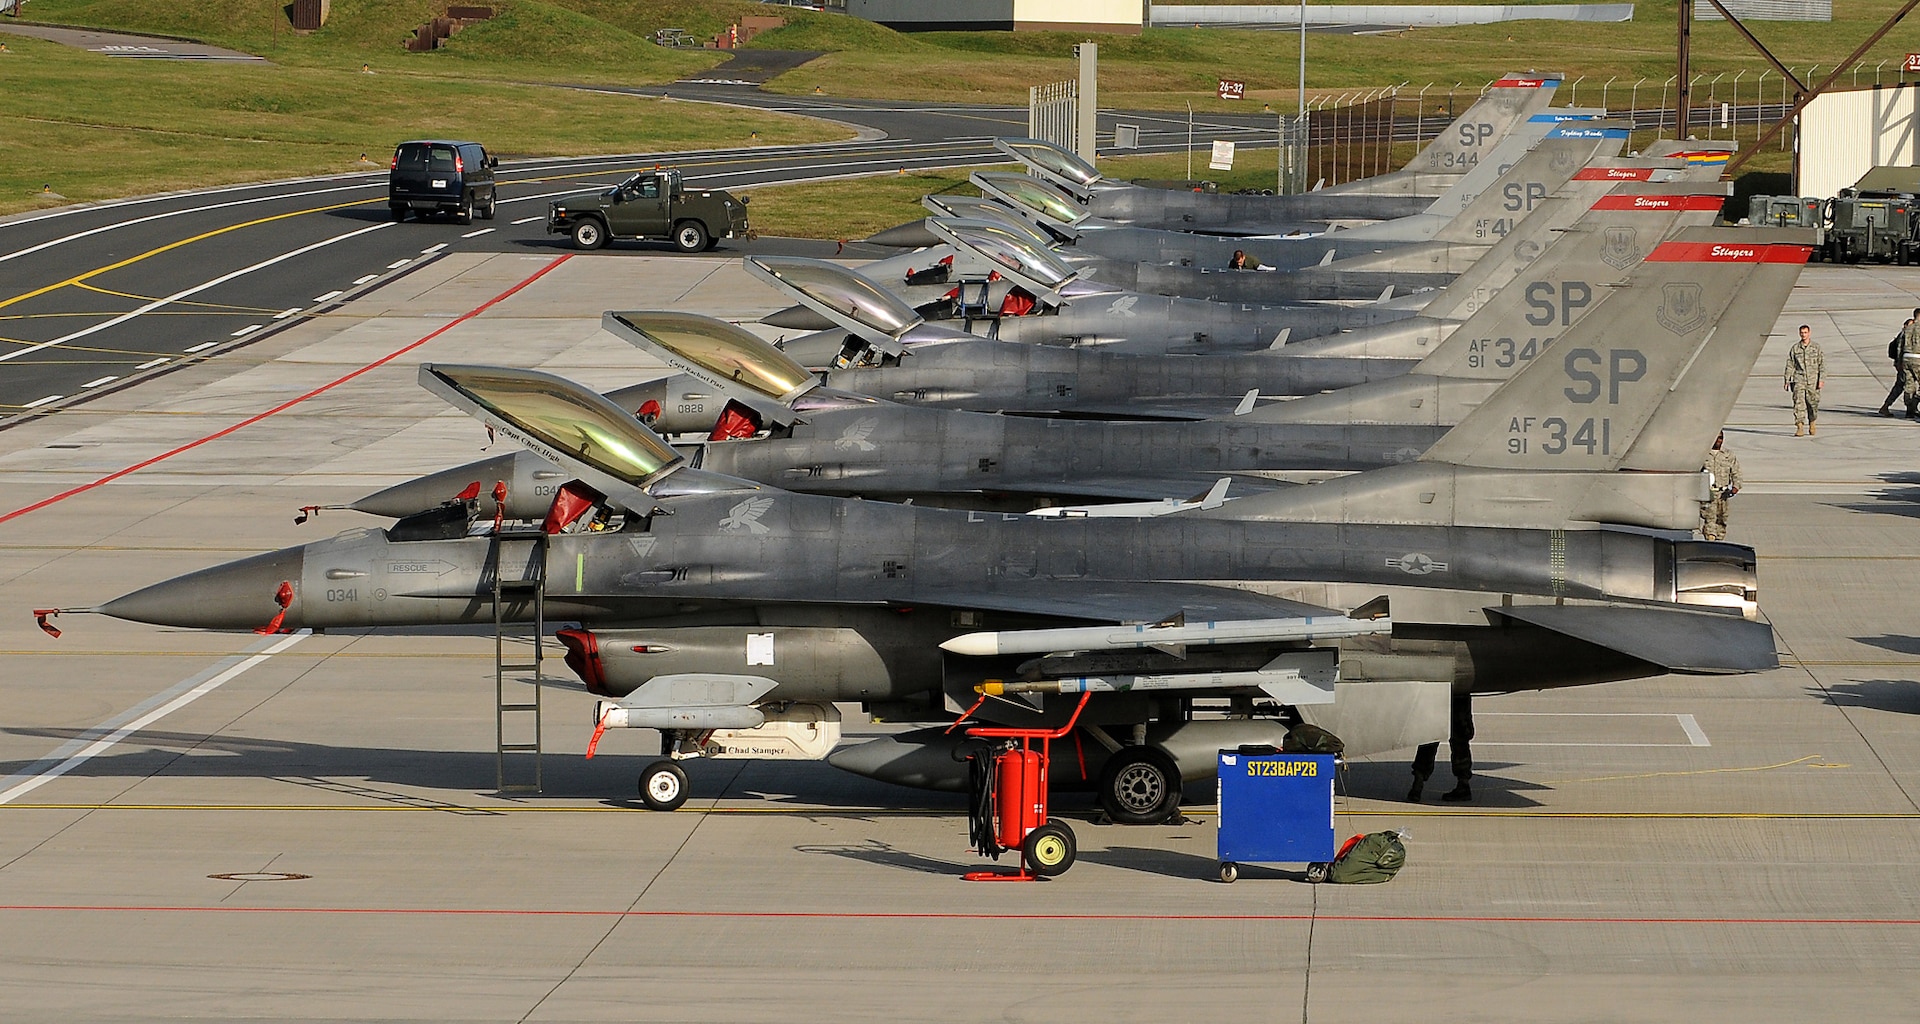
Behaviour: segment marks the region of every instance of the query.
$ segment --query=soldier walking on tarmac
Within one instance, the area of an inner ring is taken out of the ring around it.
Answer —
[[[1728,499],[1739,492],[1742,482],[1738,460],[1724,448],[1724,431],[1716,437],[1703,467],[1711,476],[1711,498],[1701,506],[1702,538],[1712,541],[1726,539],[1728,520]]]
[[[1909,376],[1904,358],[1906,336],[1915,319],[1910,316],[1889,342],[1887,356],[1892,361],[1895,372],[1895,380],[1877,413],[1885,418],[1896,415],[1890,411],[1892,403],[1897,399],[1902,399],[1909,388]],[[1910,406],[1907,411],[1908,418],[1915,418],[1916,410]]]
[[[1907,319],[1901,330],[1889,345],[1889,355],[1895,363],[1897,380],[1879,411],[1882,416],[1891,416],[1890,407],[1896,396],[1903,397],[1908,419],[1920,419],[1920,309],[1916,309],[1913,316]]]
[[[1799,329],[1799,341],[1789,349],[1785,366],[1783,389],[1790,393],[1793,403],[1797,437],[1817,434],[1817,418],[1819,406],[1819,393],[1824,383],[1824,355],[1822,349],[1811,340],[1810,326],[1802,324]]]
[[[1470,693],[1454,693],[1451,699],[1450,731],[1449,740],[1452,771],[1456,781],[1455,787],[1440,798],[1446,801],[1466,801],[1472,798],[1469,780],[1472,776],[1471,742],[1474,736]],[[1439,743],[1434,742],[1419,745],[1412,767],[1413,780],[1406,798],[1408,802],[1420,802],[1425,784],[1434,772]]]

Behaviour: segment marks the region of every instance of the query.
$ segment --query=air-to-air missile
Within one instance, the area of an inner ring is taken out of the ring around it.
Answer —
[[[568,479],[539,536],[468,535],[476,526],[457,504],[394,524],[229,563],[147,587],[88,610],[156,624],[219,629],[256,628],[277,612],[281,629],[491,622],[493,579],[544,568],[546,617],[581,624],[561,633],[570,663],[593,692],[651,722],[681,710],[692,720],[765,723],[741,730],[667,729],[649,776],[679,773],[671,758],[754,750],[757,728],[838,737],[831,701],[860,701],[880,716],[937,722],[980,700],[988,683],[1107,680],[1082,719],[1087,760],[1056,767],[1055,784],[1091,784],[1117,821],[1162,821],[1177,809],[1178,777],[1206,775],[1219,746],[1279,740],[1295,717],[1334,730],[1355,755],[1444,737],[1451,694],[1559,686],[1676,672],[1746,672],[1775,665],[1770,629],[1758,621],[1754,552],[1742,546],[1682,539],[1706,494],[1700,459],[1752,357],[1750,342],[1713,329],[1708,286],[1726,261],[1786,268],[1808,248],[1749,231],[1741,244],[1689,243],[1675,254],[1702,274],[1662,288],[1653,323],[1587,344],[1557,343],[1554,358],[1534,360],[1419,459],[1407,464],[1150,519],[1054,518],[948,510],[801,494],[696,469],[619,405],[538,371],[428,364],[420,372],[426,388],[562,468]],[[1377,595],[1423,595],[1420,613],[1394,616],[1391,632],[1340,639],[1333,703],[1277,705],[1253,678],[1284,655],[1331,650],[1281,626],[1233,644],[968,656],[939,648],[959,635],[1133,623],[1210,622],[1373,616]],[[831,763],[893,782],[959,788],[964,772],[937,728],[838,750]],[[1029,692],[1040,703],[986,701],[979,712],[994,721],[1035,724],[1064,717],[1060,703]],[[529,614],[531,598],[509,594],[501,613],[517,621]],[[1114,780],[1155,774],[1152,801]],[[1119,690],[1125,679],[1158,678],[1176,691]],[[1195,700],[1226,700],[1233,717],[1196,715]],[[1268,595],[1198,580],[1271,584]],[[1218,672],[1234,675],[1220,686],[1181,683]]]

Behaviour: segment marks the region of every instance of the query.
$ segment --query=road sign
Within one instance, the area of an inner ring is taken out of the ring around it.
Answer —
[[[1225,100],[1237,100],[1244,99],[1245,87],[1245,82],[1238,80],[1220,79],[1218,85],[1218,98]]]
[[[1912,73],[1920,73],[1920,53],[1909,53],[1906,56],[1902,66],[1902,71]]]
[[[1231,170],[1234,157],[1234,143],[1230,141],[1215,141],[1212,145],[1212,152],[1208,168],[1215,170]]]

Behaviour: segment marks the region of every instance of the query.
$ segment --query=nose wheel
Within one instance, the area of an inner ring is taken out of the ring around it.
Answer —
[[[683,805],[688,797],[688,776],[676,762],[664,759],[651,763],[642,773],[639,780],[639,794],[642,801],[649,809],[660,811],[673,811]]]

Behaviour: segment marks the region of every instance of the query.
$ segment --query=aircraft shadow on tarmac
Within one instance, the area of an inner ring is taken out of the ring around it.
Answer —
[[[1838,707],[1857,707],[1903,714],[1920,715],[1920,681],[1907,680],[1876,679],[1855,681],[1824,688],[1810,688],[1808,693]]]
[[[1083,849],[1078,852],[1078,860],[1165,877],[1219,881],[1219,861],[1213,856],[1172,850],[1121,846],[1110,846],[1104,849]],[[1240,865],[1239,870],[1242,879],[1266,879],[1305,882],[1305,870],[1291,870],[1263,865]],[[1207,844],[1201,841],[1198,847],[1204,849]]]
[[[1447,751],[1443,748],[1434,774],[1427,782],[1424,806],[1436,809],[1446,807],[1516,809],[1542,806],[1540,801],[1526,795],[1526,791],[1544,792],[1551,788],[1541,784],[1488,775],[1489,771],[1518,767],[1518,763],[1476,760],[1472,783],[1474,799],[1466,804],[1442,804],[1436,802],[1439,795],[1451,789],[1454,782],[1447,766]],[[1398,802],[1404,797],[1412,778],[1406,761],[1383,760],[1364,762],[1350,762],[1342,767],[1336,789],[1336,803],[1351,798]]]
[[[853,844],[806,845],[792,847],[798,853],[835,856],[876,865],[941,876],[954,876],[981,868],[976,862],[955,862],[936,859],[897,849],[879,840],[869,840],[865,843]]]
[[[290,785],[377,802],[457,808],[459,801],[493,793],[497,763],[494,751],[327,745],[272,738],[143,730],[128,738],[127,745],[74,766],[67,774],[77,778],[244,778],[276,780]],[[903,787],[849,775],[820,761],[687,761],[690,801],[763,801],[756,811],[788,811],[794,816],[871,816],[877,812],[964,815],[964,796]],[[645,752],[605,749],[591,762],[574,753],[549,753],[542,761],[544,792],[522,800],[598,800],[608,806],[640,808],[633,789],[641,767],[658,756]],[[1339,797],[1396,801],[1405,793],[1408,777],[1403,762],[1351,763],[1343,773]],[[1521,791],[1546,787],[1478,773],[1472,807],[1513,809],[1540,805]],[[1066,818],[1090,821],[1098,815],[1090,792],[1056,792],[1054,806]],[[56,741],[97,738],[96,732],[81,729],[13,727],[0,733]],[[1214,787],[1205,781],[1188,786],[1188,806],[1211,806]],[[0,761],[0,778],[47,766],[40,760]],[[1443,764],[1428,785],[1431,794],[1443,792],[1453,784]],[[1507,763],[1481,762],[1481,772],[1513,766]],[[1920,712],[1920,696],[1909,703],[1893,709]],[[438,797],[417,790],[439,791]]]
[[[1889,486],[1867,493],[1872,502],[1841,503],[1837,502],[1827,503],[1830,507],[1865,513],[1890,514],[1912,517],[1920,517],[1920,473],[1903,471],[1880,474],[1880,478]]]

